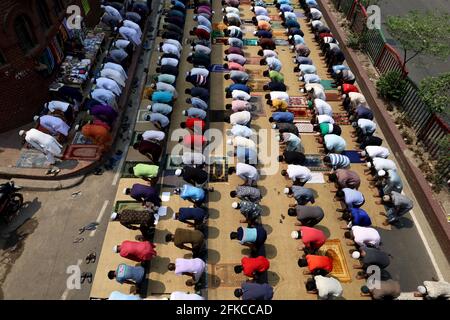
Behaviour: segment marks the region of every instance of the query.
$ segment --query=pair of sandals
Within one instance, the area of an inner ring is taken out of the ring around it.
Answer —
[[[96,253],[94,252],[92,252],[86,257],[85,262],[86,260],[86,264],[95,263],[96,261]]]
[[[88,283],[92,283],[92,280],[93,276],[91,272],[83,272],[81,275],[81,283],[83,284],[87,278]]]

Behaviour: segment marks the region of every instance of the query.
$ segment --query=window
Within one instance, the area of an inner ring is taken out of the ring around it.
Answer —
[[[51,25],[51,20],[49,14],[48,8],[46,2],[42,0],[38,0],[37,3],[38,14],[39,14],[42,24],[46,31]]]
[[[2,66],[6,64],[6,59],[2,53],[1,51],[0,54],[0,66]]]
[[[32,31],[31,24],[28,18],[22,15],[17,17],[14,23],[14,27],[17,37],[19,41],[19,45],[24,53],[27,53],[36,46],[36,39]]]

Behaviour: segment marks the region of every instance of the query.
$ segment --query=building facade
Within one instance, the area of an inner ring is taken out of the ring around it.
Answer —
[[[7,131],[25,124],[31,122],[34,115],[42,109],[44,103],[48,101],[50,97],[48,88],[58,71],[58,66],[64,57],[64,32],[62,22],[71,15],[67,13],[67,8],[71,5],[77,5],[87,27],[95,26],[98,22],[101,14],[100,6],[101,0],[0,0],[0,132]]]

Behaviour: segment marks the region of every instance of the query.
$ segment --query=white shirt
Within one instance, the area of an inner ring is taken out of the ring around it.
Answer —
[[[385,170],[383,171],[392,170],[397,170],[397,168],[395,162],[391,160],[382,158],[376,158],[378,157],[372,159],[372,161],[373,165],[376,170],[376,171]]]
[[[65,135],[63,136],[68,136],[68,134],[70,130],[70,126],[67,125],[63,120],[58,117],[57,117],[50,115],[44,115],[39,118],[39,124],[48,130],[53,134],[59,133]]]
[[[179,63],[179,60],[174,58],[169,58],[165,57],[160,59],[160,64],[161,66],[168,65],[172,66],[177,67]]]
[[[70,104],[66,102],[58,101],[52,100],[54,101],[50,101],[47,105],[47,109],[48,108],[50,112],[54,112],[55,110],[59,110],[65,113],[70,105]]]
[[[28,143],[41,152],[50,153],[53,155],[57,155],[61,154],[62,150],[62,146],[58,143],[56,139],[50,135],[42,132],[36,129],[31,129],[26,132],[25,139]]]
[[[338,280],[334,278],[321,276],[320,275],[314,277],[318,291],[318,295],[320,299],[327,299],[331,296],[334,297],[338,297],[342,296],[343,290],[342,286]]]
[[[263,52],[263,56],[264,58],[273,57],[278,57],[278,55],[274,50],[264,49]]]
[[[165,133],[162,131],[152,130],[148,130],[144,132],[143,131],[142,136],[143,140],[147,140],[145,141],[151,140],[155,140],[160,141],[164,140],[165,136]]]
[[[133,22],[129,20],[124,20],[123,22],[123,26],[130,28],[135,30],[139,36],[140,38],[142,35],[142,31],[139,25],[134,22]]]
[[[239,111],[241,112],[237,112],[230,115],[230,124],[235,125],[235,124],[246,125],[251,119],[251,113],[247,111]],[[233,91],[234,92],[238,90]]]
[[[236,174],[241,177],[244,177],[248,179],[253,180],[255,181],[259,179],[259,175],[257,169],[254,167],[248,164],[242,163],[237,163],[236,168]]]
[[[112,92],[117,96],[120,96],[122,92],[121,88],[118,85],[115,81],[108,78],[102,77],[97,79],[96,80],[96,87],[106,89]]]
[[[357,106],[361,104],[366,105],[367,105],[366,99],[365,99],[364,95],[358,92],[349,92],[348,95],[352,104],[356,107]]]
[[[114,47],[118,48],[123,49],[127,48],[130,43],[130,41],[123,39],[120,39],[116,40],[113,44]]]
[[[252,131],[249,127],[237,124],[236,124],[232,126],[231,132],[235,137],[239,136],[248,138],[252,136],[253,132]]]
[[[207,77],[209,76],[209,70],[205,68],[192,68],[188,74],[193,75],[201,75]]]
[[[125,87],[126,82],[125,84],[126,79],[119,71],[107,68],[104,68],[100,73],[101,77],[105,77],[113,80],[119,85],[122,87]]]
[[[357,122],[359,128],[363,129],[366,131],[372,132],[375,131],[377,126],[376,125],[372,120],[366,119],[359,119]]]
[[[312,177],[311,172],[307,167],[299,165],[294,165],[290,164],[292,165],[288,165],[287,173],[288,173],[289,178],[293,180],[294,181],[298,179],[302,181],[302,182],[307,181],[309,181]]]
[[[263,21],[270,22],[271,20],[271,18],[269,16],[265,15],[258,15],[257,14],[256,19],[259,23],[259,21]]]
[[[182,156],[182,160],[183,164],[191,164],[200,165],[204,163],[206,159],[204,155],[200,153],[184,152]]]
[[[449,283],[445,281],[424,281],[423,283],[425,287],[427,290],[427,294],[430,298],[435,299],[436,299],[440,297],[444,297],[448,299],[450,299],[450,283]]]
[[[208,47],[200,44],[196,44],[194,48],[194,52],[202,53],[208,55],[212,54],[211,53],[211,48]]]
[[[122,19],[122,17],[119,11],[115,8],[111,6],[102,6],[102,7],[108,15],[109,15]]]
[[[321,10],[320,12],[319,10],[314,8],[310,8],[310,12],[312,17],[313,17],[314,20],[319,20],[322,16]]]
[[[111,62],[109,62],[104,64],[103,69],[111,69],[120,72],[122,76],[126,79],[128,78],[127,75],[127,74],[123,67],[119,64]]]
[[[177,56],[178,57],[180,57],[180,52],[177,47],[173,44],[169,43],[164,43],[161,48],[161,51],[164,53],[173,54]]]
[[[380,241],[381,243],[381,238],[377,230],[373,228],[369,227],[353,226],[352,229],[353,234],[355,243],[359,245],[360,246],[365,246],[369,244],[375,247],[379,247]]]
[[[141,43],[141,38],[139,34],[135,29],[123,26],[119,28],[119,34],[124,38],[130,41],[137,46],[139,46]]]
[[[247,92],[240,90],[233,90],[232,93],[232,98],[235,100],[242,100],[247,101],[251,99],[251,97]]]
[[[224,8],[226,13],[231,13],[240,14],[240,13],[239,9],[234,7],[228,6]]]
[[[293,12],[286,12],[288,11],[284,12],[284,16],[286,19],[290,17],[294,19],[295,20],[297,20],[297,17],[295,13]]]
[[[326,95],[324,89],[324,87],[319,83],[309,83],[305,85],[305,87],[308,91],[308,87],[313,89],[313,94],[314,98],[320,99],[324,101],[326,101]]]
[[[237,30],[242,32],[241,28],[236,26],[229,26],[228,25],[227,30],[232,31],[233,30]]]
[[[270,100],[283,100],[289,103],[289,96],[286,92],[280,91],[274,91],[270,92]]]
[[[226,57],[229,62],[235,62],[241,65],[244,65],[246,62],[246,58],[244,56],[237,54],[228,54]]]
[[[387,148],[379,146],[367,146],[365,149],[367,155],[371,158],[382,158],[386,159],[390,154],[389,150]]]
[[[173,97],[177,98],[177,92],[174,86],[163,82],[160,82],[156,83],[156,90],[159,91],[166,91],[170,92],[175,96]]]
[[[255,6],[254,8],[254,12],[256,16],[261,15],[267,15],[268,13],[267,9],[263,7],[259,6]]]
[[[335,122],[333,118],[328,115],[324,114],[325,115],[319,115],[317,116],[318,122],[319,124],[323,123],[327,123],[334,124]]]
[[[314,103],[316,110],[318,113],[319,114],[325,114],[330,116],[331,118],[333,114],[333,112],[332,107],[325,101],[321,99],[316,98],[315,100],[314,98]]]
[[[205,300],[205,298],[201,296],[194,293],[190,293],[190,294],[179,291],[173,291],[170,296],[170,300]]]
[[[172,39],[167,39],[163,42],[165,43],[175,45],[179,51],[182,51],[183,48],[181,44],[178,40]]]
[[[96,89],[91,92],[91,97],[96,100],[105,104],[112,106],[114,106],[116,101],[116,96],[110,91],[106,89],[98,88],[100,89]]]
[[[236,136],[233,140],[232,138],[233,146],[236,147],[242,147],[256,150],[257,147],[256,146],[255,142],[250,139],[244,137],[238,136]]]
[[[202,25],[206,26],[210,28],[212,28],[211,22],[205,17],[201,15],[197,15],[197,21],[199,25]]]
[[[184,273],[193,273],[195,278],[195,281],[198,281],[201,277],[205,269],[206,265],[204,261],[199,258],[192,259],[188,259],[178,258],[175,261],[175,274],[177,275],[181,275]]]

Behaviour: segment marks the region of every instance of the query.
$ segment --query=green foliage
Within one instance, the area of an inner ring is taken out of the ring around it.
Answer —
[[[449,179],[448,174],[448,169],[450,166],[450,136],[447,136],[442,139],[439,144],[440,148],[439,147],[439,152],[437,157],[437,161],[435,167],[435,171],[433,175],[433,182],[435,186],[435,191],[440,191],[447,183],[447,179]]]
[[[411,11],[403,16],[390,16],[387,20],[387,28],[391,36],[397,40],[401,45],[404,51],[404,58],[405,64],[419,54],[425,54],[434,56],[445,60],[450,54],[450,14],[437,11],[435,12],[427,12]],[[411,52],[415,53],[411,57],[407,58],[407,52]]]
[[[403,95],[405,90],[406,84],[406,80],[403,78],[401,73],[397,71],[390,71],[380,76],[380,77],[376,84],[377,89],[380,95],[385,99],[393,101],[399,101]]]
[[[419,94],[425,104],[429,107],[431,111],[439,113],[445,113],[450,114],[450,71],[449,73],[445,73],[436,77],[428,77],[422,80],[420,84],[419,90]]]
[[[351,32],[348,37],[346,45],[351,48],[355,50],[359,50],[364,46],[365,38],[363,34],[359,34],[354,32]]]

